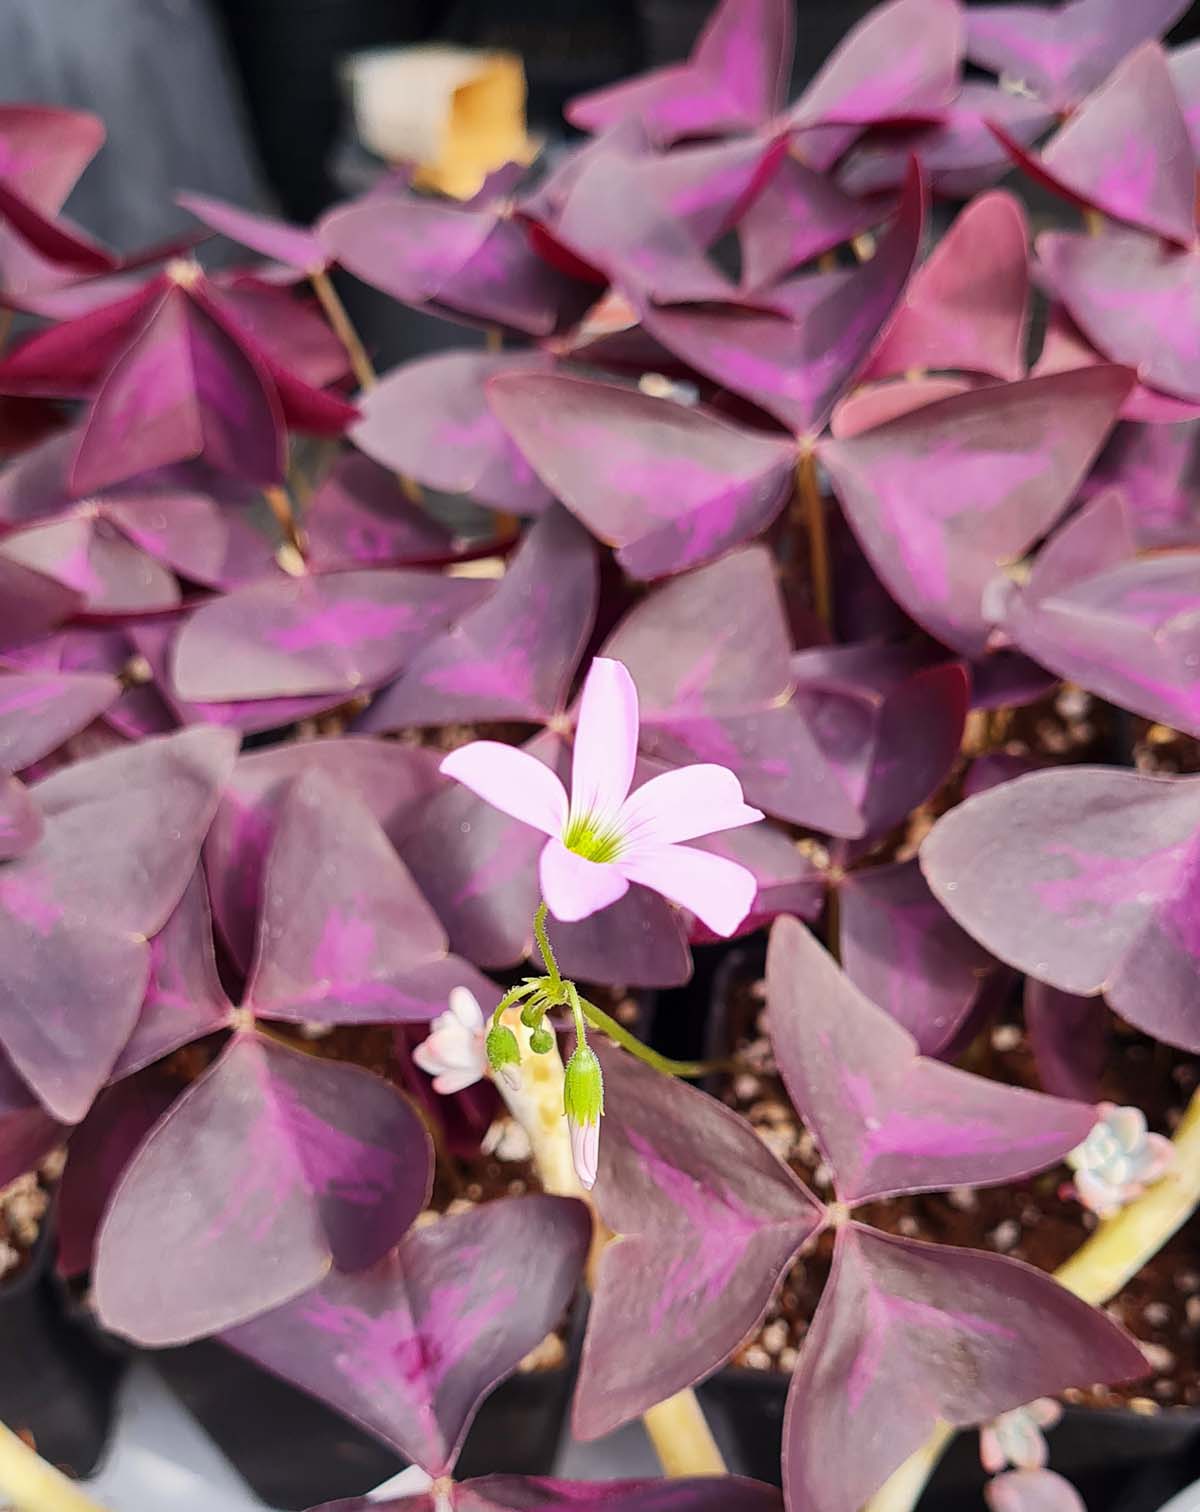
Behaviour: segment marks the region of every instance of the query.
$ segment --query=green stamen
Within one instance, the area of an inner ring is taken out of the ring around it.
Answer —
[[[622,836],[613,828],[598,824],[593,815],[571,815],[563,843],[569,850],[594,863],[602,864],[614,861],[620,853],[622,846]]]

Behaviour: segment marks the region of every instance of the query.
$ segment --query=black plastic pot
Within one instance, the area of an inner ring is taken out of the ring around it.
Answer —
[[[216,1342],[205,1341],[156,1353],[150,1357],[160,1375],[259,1497],[271,1507],[299,1510],[316,1504],[361,1495],[399,1472],[406,1464],[393,1450],[331,1409]],[[464,1477],[493,1473],[551,1474],[563,1429],[576,1370],[578,1337],[573,1338],[567,1362],[559,1368],[512,1376],[485,1400],[471,1428],[456,1472]]]
[[[81,1316],[77,1318],[53,1272],[53,1225],[45,1223],[29,1264],[0,1290],[0,1421],[18,1432],[28,1431],[42,1456],[74,1476],[85,1476],[96,1466],[108,1441],[114,1417],[116,1389],[124,1362],[121,1353],[108,1348]]]
[[[1151,1496],[1149,1470],[1158,1470],[1153,1482],[1169,1488],[1187,1484],[1200,1449],[1200,1411],[1179,1408],[1149,1417],[1123,1410],[1094,1410],[1067,1406],[1062,1422],[1049,1435],[1052,1467],[1077,1485],[1090,1512],[1130,1512],[1144,1503],[1133,1499],[1140,1487]],[[780,1448],[788,1379],[779,1374],[729,1367],[699,1387],[701,1403],[733,1471],[775,1484],[780,1483]],[[977,1434],[967,1430],[956,1438],[939,1464],[919,1505],[920,1512],[962,1512],[965,1508],[982,1507],[982,1488],[987,1478],[979,1463]],[[1147,1502],[1147,1512],[1158,1503]]]

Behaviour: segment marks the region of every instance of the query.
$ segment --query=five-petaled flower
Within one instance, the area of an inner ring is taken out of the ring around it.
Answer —
[[[542,894],[551,913],[564,923],[583,919],[623,897],[631,882],[646,886],[691,912],[715,934],[730,936],[746,918],[757,892],[754,875],[734,861],[680,843],[757,822],[764,815],[745,804],[740,783],[730,770],[715,764],[697,764],[658,775],[631,792],[637,754],[639,722],[637,692],[627,669],[618,661],[596,657],[588,673],[581,700],[574,745],[570,799],[557,775],[530,754],[492,741],[475,741],[446,756],[440,769],[501,810],[548,835],[539,866]]]

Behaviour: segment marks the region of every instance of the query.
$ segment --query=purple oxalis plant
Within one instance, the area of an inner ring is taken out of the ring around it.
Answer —
[[[1047,1274],[999,1254],[909,1238],[889,1205],[912,1194],[1014,1183],[1067,1162],[1065,1193],[1105,1222],[1146,1193],[1160,1215],[1191,1160],[1188,1113],[1173,1143],[1110,1094],[1127,1025],[1181,1052],[1200,1053],[1195,914],[1200,713],[1196,171],[1200,149],[1200,53],[1162,47],[1184,4],[1075,0],[1056,8],[890,0],[865,17],[791,102],[792,7],[781,0],[721,0],[686,60],[570,102],[577,140],[546,169],[502,166],[465,202],[418,191],[404,168],[308,227],[184,191],[196,234],[122,258],[62,213],[105,132],[82,111],[0,106],[0,302],[22,322],[0,341],[0,1176],[12,1182],[67,1148],[55,1194],[56,1258],[107,1328],[149,1349],[209,1336],[324,1402],[414,1464],[391,1506],[416,1512],[854,1512],[939,1425],[980,1428],[997,1512],[1079,1508],[1039,1438],[1065,1389],[1137,1379],[1147,1362],[1127,1334]],[[655,1441],[692,1470],[686,1391],[735,1355],[797,1259],[831,1269],[789,1384],[780,1490],[738,1477],[584,1485],[532,1474],[454,1478],[478,1404],[565,1320],[585,1279],[594,1291],[575,1393],[574,1429],[590,1439],[648,1411]],[[831,1179],[819,1198],[752,1128],[618,1013],[601,989],[684,987],[696,961],[769,926],[765,1025],[773,1061]],[[332,281],[350,277],[488,341],[377,371]],[[495,1110],[525,1129],[534,1191],[442,1210]],[[1009,1084],[986,1032],[1016,1001],[1043,1091]],[[1113,765],[1071,765],[1045,727],[1081,699]],[[1010,166],[1054,192],[1065,220],[1033,247],[1019,197],[994,185]],[[237,267],[208,270],[208,235],[240,248]],[[1132,766],[1182,742],[1181,775]]]

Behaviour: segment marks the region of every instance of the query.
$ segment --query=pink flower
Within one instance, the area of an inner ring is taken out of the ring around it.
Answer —
[[[1086,1512],[1085,1505],[1075,1488],[1059,1474],[1044,1469],[1010,1471],[988,1482],[984,1489],[984,1495],[991,1512]]]
[[[433,1020],[427,1037],[413,1052],[413,1059],[419,1067],[433,1078],[433,1089],[440,1094],[448,1095],[465,1089],[483,1078],[487,1069],[484,1016],[475,996],[465,987],[456,987],[449,993],[449,1009]]]
[[[573,1164],[581,1185],[589,1191],[594,1187],[598,1174],[600,1123],[598,1119],[587,1123],[578,1123],[569,1119],[569,1133]]]
[[[698,764],[662,774],[630,793],[637,753],[639,722],[636,688],[625,666],[615,660],[595,658],[583,689],[575,739],[570,800],[558,776],[526,752],[488,740],[471,743],[446,757],[440,768],[491,804],[550,837],[540,857],[541,891],[551,913],[564,923],[583,919],[623,897],[631,882],[648,887],[691,912],[716,934],[730,936],[747,916],[757,891],[753,874],[735,862],[679,843],[759,821],[764,815],[745,804],[740,784],[731,771],[716,764]]]

